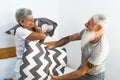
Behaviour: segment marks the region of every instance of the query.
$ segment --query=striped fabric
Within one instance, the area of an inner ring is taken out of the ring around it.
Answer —
[[[66,50],[64,49],[59,48],[55,48],[51,50],[46,51],[45,49],[45,45],[43,44],[41,44],[35,41],[26,41],[25,43],[26,47],[25,51],[23,55],[23,63],[20,68],[20,74],[21,78],[20,76],[19,80],[50,80],[49,72],[50,73],[52,73],[56,75],[60,75],[64,73],[64,69],[66,65],[67,61]]]

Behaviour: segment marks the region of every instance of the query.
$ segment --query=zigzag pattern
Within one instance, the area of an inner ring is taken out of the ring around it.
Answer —
[[[45,45],[35,41],[26,41],[25,44],[26,49],[24,50],[26,50],[23,55],[23,63],[20,68],[20,72],[21,78],[20,76],[19,80],[50,80],[49,72],[50,73],[52,73],[56,75],[60,75],[64,73],[64,69],[66,65],[67,61],[66,51],[61,49],[62,48],[54,48],[56,49],[46,51],[45,49]]]

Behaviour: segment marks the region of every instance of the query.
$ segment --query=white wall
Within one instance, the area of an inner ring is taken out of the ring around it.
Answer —
[[[120,52],[119,48],[120,44],[120,29],[119,25],[120,13],[120,0],[60,0],[60,36],[59,38],[63,37],[69,34],[76,33],[74,32],[79,32],[83,27],[84,29],[84,23],[94,14],[99,13],[103,13],[108,16],[109,22],[109,26],[107,30],[106,29],[106,34],[109,40],[110,46],[110,52],[107,63],[106,68],[106,80],[120,80],[119,74],[120,62],[119,62],[120,60],[119,55],[120,57]],[[69,54],[68,55],[68,66],[70,66],[74,68],[77,68],[78,64],[80,64],[80,42],[74,42],[64,46],[68,48],[67,49]]]
[[[4,0],[0,2],[0,48],[4,48],[8,47],[15,46],[14,40],[14,36],[9,35],[5,33],[5,31],[11,28],[18,23],[16,21],[15,18],[15,11],[19,8],[23,8],[23,7],[31,9],[33,13],[33,16],[36,18],[45,17],[57,22],[58,24],[59,22],[59,0]],[[3,78],[8,78],[12,76],[13,76],[13,72],[16,59],[17,58],[11,58],[7,59],[1,59],[0,62],[0,80],[3,80]],[[53,41],[57,39],[58,37],[59,30],[58,27],[60,26],[58,26],[55,31],[55,35],[51,38],[49,37],[45,40],[48,41]]]

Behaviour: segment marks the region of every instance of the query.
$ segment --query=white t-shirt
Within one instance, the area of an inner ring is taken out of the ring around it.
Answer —
[[[25,38],[26,38],[33,32],[25,28],[21,27],[18,28],[17,28],[15,36],[16,52],[17,58],[15,70],[15,72],[19,72],[20,65],[22,64],[22,57],[24,52],[25,46]]]
[[[104,71],[105,71],[105,64],[109,51],[109,44],[105,36],[103,35],[99,41],[95,44],[91,44],[89,43],[87,44],[82,48],[81,49],[82,54],[81,65],[84,64],[85,61],[87,60],[91,63],[95,65],[97,65],[97,67],[93,69],[93,70],[88,73],[88,74],[93,75],[99,74],[100,73]],[[83,30],[79,33],[80,35],[81,37],[82,35],[85,30]]]

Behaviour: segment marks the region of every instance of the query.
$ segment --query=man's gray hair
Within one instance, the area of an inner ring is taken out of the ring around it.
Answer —
[[[92,16],[94,23],[103,25],[104,27],[107,26],[107,21],[108,21],[105,15],[101,14],[96,14]]]
[[[25,8],[21,8],[17,10],[15,14],[15,17],[18,22],[20,21],[18,20],[24,20],[28,19],[29,16],[32,15],[32,11],[29,9]]]

